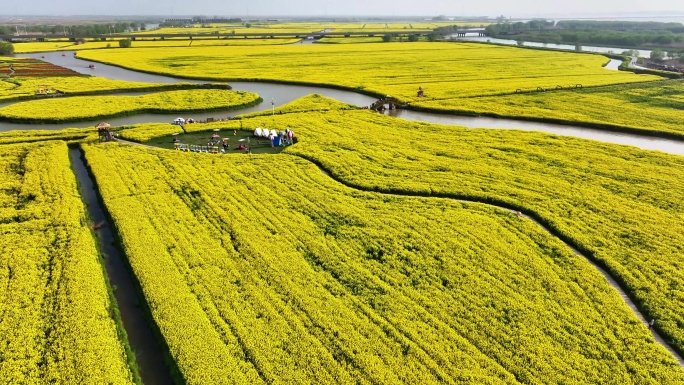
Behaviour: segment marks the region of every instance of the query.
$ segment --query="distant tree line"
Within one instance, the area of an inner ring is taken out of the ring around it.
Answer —
[[[167,27],[176,28],[185,27],[191,25],[191,21],[189,20],[167,20],[159,24],[160,27]]]
[[[387,33],[382,36],[383,42],[392,42],[396,40],[400,35],[396,33]],[[438,40],[441,36],[435,33],[434,33],[430,33],[424,36],[426,40],[432,42]],[[411,42],[416,42],[420,40],[420,34],[410,34],[406,37],[406,41]],[[401,38],[403,42],[403,37],[401,37]]]
[[[656,61],[662,61],[666,59],[678,59],[679,62],[684,64],[684,49],[680,50],[671,50],[665,51],[661,49],[652,50],[650,55],[650,59]],[[629,55],[632,56],[639,56],[637,55]]]
[[[537,29],[535,30],[551,29],[555,28],[555,21],[539,20],[531,20],[526,22],[512,22],[514,23],[507,22],[499,23],[490,25],[486,27],[486,31],[493,35],[500,34],[504,34],[510,32],[517,32],[522,30]]]
[[[516,39],[545,43],[562,44],[584,44],[609,45],[621,47],[640,47],[645,45],[649,45],[665,47],[670,45],[684,42],[684,33],[674,33],[667,31],[598,31],[555,30],[557,31],[523,32],[516,34]]]
[[[199,17],[196,17],[192,18],[192,23],[198,24],[215,23],[241,23],[243,19],[239,18],[229,18],[215,17],[211,18]]]
[[[132,31],[146,30],[145,22],[119,22],[117,23],[78,25],[28,25],[24,26],[0,25],[0,35],[12,35],[18,32],[20,34],[25,32],[29,33],[36,32],[47,34],[86,35],[100,34],[121,33]]]
[[[0,55],[10,55],[14,53],[14,48],[12,44],[8,42],[1,42],[0,40]]]
[[[556,23],[537,20],[527,22],[509,23],[502,23],[488,26],[487,30],[491,36],[500,37],[515,35],[517,40],[559,44],[584,44],[609,45],[625,47],[659,46],[666,47],[679,44],[684,42],[684,27],[679,23],[635,22],[591,21],[560,21]]]
[[[498,23],[488,26],[487,30],[491,32],[511,31],[535,29],[576,30],[594,30],[635,31],[667,31],[675,33],[679,33],[684,32],[684,25],[680,23],[644,22],[616,21],[575,20],[562,20],[557,22],[540,19],[526,22],[507,22],[502,18]]]
[[[606,30],[604,29],[629,30],[670,30],[670,31],[683,29],[684,27],[681,23],[646,22],[622,21],[607,21],[585,20],[561,20],[556,23],[556,26],[565,29],[577,29],[581,30],[592,29]]]

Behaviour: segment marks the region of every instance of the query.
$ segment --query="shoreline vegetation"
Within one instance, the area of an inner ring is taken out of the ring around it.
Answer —
[[[592,20],[561,20],[556,22],[542,19],[525,22],[506,22],[488,25],[485,29],[493,38],[513,38],[526,41],[532,41],[541,43],[579,45],[592,45],[614,47],[622,47],[626,49],[661,49],[679,53],[684,51],[684,25],[680,23]]]
[[[678,131],[676,122],[658,120],[659,114],[645,114],[651,121],[640,127],[633,123],[639,120],[630,119],[619,119],[622,123],[615,123],[615,118],[620,116],[606,117],[599,121],[593,117],[596,113],[605,114],[606,107],[615,108],[613,101],[614,93],[607,92],[603,100],[595,98],[588,107],[585,117],[572,119],[562,116],[562,111],[573,111],[575,107],[570,108],[563,106],[561,112],[550,107],[531,110],[523,105],[519,105],[516,109],[505,112],[497,111],[502,105],[497,105],[496,100],[492,99],[494,103],[490,109],[484,109],[477,104],[487,100],[482,97],[477,99],[465,98],[458,99],[462,104],[457,108],[428,105],[417,105],[412,103],[406,108],[420,111],[469,116],[485,116],[507,118],[572,125],[603,129],[618,132],[632,133],[674,139],[684,139],[684,134]],[[561,99],[565,97],[568,101],[558,100],[561,104],[571,104],[575,96],[584,93],[590,93],[602,87],[585,87],[580,91],[556,90],[552,88],[549,92],[540,93],[534,89],[529,89],[524,95],[512,95],[507,97],[514,100],[526,98],[539,99],[533,104],[547,103],[549,99]],[[274,80],[267,81],[277,84],[289,84],[321,86],[351,91],[380,98],[387,94],[380,92],[372,91],[365,88],[343,86],[318,82]],[[89,56],[89,60],[152,74],[182,76],[191,79],[199,79],[203,77],[184,74],[170,74],[164,71],[155,71],[148,69],[135,68],[111,61],[95,59]],[[627,102],[622,106],[635,107],[636,113],[642,116],[641,106]],[[617,91],[621,87],[630,88],[630,85],[616,86],[601,86],[607,89],[613,87]],[[249,78],[221,79],[224,80],[257,81]],[[661,84],[669,86],[674,83],[660,81],[653,84]],[[647,88],[653,88],[647,82],[642,85]],[[540,96],[524,96],[538,93]],[[464,104],[472,107],[463,109]],[[677,113],[676,108],[672,113]]]
[[[257,105],[262,102],[262,98],[253,93],[220,89],[203,89],[158,92],[139,96],[74,96],[66,98],[55,98],[30,101],[16,103],[6,107],[0,108],[0,120],[12,122],[30,124],[76,122],[148,113],[179,113],[242,109]]]
[[[150,84],[148,83],[143,83],[139,86],[127,87],[124,85],[120,88],[116,88],[86,91],[63,91],[63,89],[56,88],[49,94],[28,94],[20,96],[12,96],[6,97],[2,95],[2,91],[0,91],[0,103],[4,104],[8,102],[21,102],[43,100],[47,100],[55,98],[65,98],[79,96],[90,96],[107,95],[123,93],[154,92],[205,89],[217,89],[232,90],[231,86],[227,84],[213,83],[204,84],[186,83],[164,84],[151,84],[146,86],[142,84]],[[23,79],[15,79],[20,85],[24,84]],[[52,78],[52,82],[59,82],[59,79]],[[105,78],[96,78],[100,80]]]

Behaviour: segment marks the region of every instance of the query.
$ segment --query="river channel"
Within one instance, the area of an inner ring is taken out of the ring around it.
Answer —
[[[649,150],[657,150],[684,156],[684,141],[634,134],[622,133],[576,126],[484,117],[473,117],[421,112],[408,110],[391,111],[392,116],[409,120],[477,128],[506,129],[537,131],[566,136],[570,136],[624,145],[629,145]],[[230,82],[233,89],[254,92],[260,95],[264,101],[261,105],[239,110],[184,114],[182,117],[203,120],[209,117],[222,118],[250,112],[270,109],[273,102],[276,107],[310,94],[317,93],[340,101],[359,106],[366,106],[374,102],[376,98],[354,92],[321,87],[269,83],[265,82]],[[36,58],[86,74],[112,79],[156,83],[177,83],[181,82],[202,83],[216,82],[209,80],[196,80],[149,74],[98,63],[95,64],[95,69],[88,68],[91,62],[75,58],[72,52],[53,52],[21,55],[17,56]],[[153,122],[170,122],[179,114],[142,114],[138,115],[107,119],[114,126]],[[58,129],[70,127],[93,127],[98,121],[72,123],[33,125],[0,122],[0,131],[35,129]]]
[[[478,36],[478,33],[467,33],[465,37],[459,37],[456,35],[450,35],[451,40],[484,42],[508,45],[518,45],[518,40],[487,37]],[[576,51],[576,45],[561,44],[545,43],[522,41],[523,46],[534,47],[550,48],[554,49]],[[621,48],[580,45],[583,52],[606,53],[620,54],[629,49]],[[651,51],[649,50],[636,50],[639,54],[640,57],[650,57]]]

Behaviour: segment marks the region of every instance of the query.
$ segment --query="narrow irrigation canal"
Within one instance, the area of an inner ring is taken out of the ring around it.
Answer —
[[[588,263],[602,274],[610,286],[617,290],[623,300],[644,326],[648,327],[655,341],[666,349],[678,362],[680,367],[684,368],[684,358],[666,342],[656,329],[649,326],[649,321],[639,309],[623,287],[618,283],[608,271],[586,255],[574,247],[565,240],[560,237],[551,229],[546,225],[540,222],[536,219],[528,215],[522,214],[518,214],[532,221],[541,227],[550,234],[559,238],[577,255],[585,259]],[[497,207],[515,213],[515,211],[504,207],[494,205]]]
[[[487,205],[519,215],[533,222],[540,227],[550,235],[559,239],[577,255],[585,260],[599,272],[603,275],[609,285],[615,289],[626,304],[644,326],[648,327],[650,319],[647,319],[629,295],[627,289],[622,287],[618,281],[612,276],[610,272],[600,265],[587,255],[581,252],[575,247],[564,237],[560,233],[538,219],[530,215],[522,213],[499,203],[493,203],[487,200],[469,199],[464,197],[415,193],[408,194],[397,191],[384,191],[373,190],[372,192],[381,194],[414,197],[450,199],[461,202],[472,202]],[[679,363],[680,367],[684,368],[684,359],[660,334],[656,328],[648,328],[655,341],[666,349],[675,359]],[[309,161],[315,164],[323,174],[348,187],[356,190],[365,191],[369,190],[347,182],[335,176],[320,163],[306,157],[295,155],[302,159]]]
[[[140,296],[133,279],[116,244],[112,228],[98,200],[93,181],[84,163],[81,150],[75,147],[70,149],[70,156],[79,185],[81,196],[94,223],[102,224],[96,231],[99,237],[101,251],[105,256],[105,266],[120,312],[124,328],[128,336],[128,341],[136,356],[136,362],[145,385],[166,385],[174,383],[170,374],[170,369],[164,361],[164,349],[153,331],[153,327],[142,305],[144,300]]]

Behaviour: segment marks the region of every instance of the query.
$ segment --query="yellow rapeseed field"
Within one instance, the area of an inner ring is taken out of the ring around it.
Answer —
[[[680,350],[684,350],[684,275],[679,267],[683,261],[680,244],[684,243],[684,184],[684,160],[678,156],[573,138],[537,133],[502,130],[468,129],[405,121],[366,111],[330,111],[257,117],[243,122],[245,128],[261,126],[289,127],[297,133],[301,143],[285,151],[321,162],[336,176],[349,183],[372,190],[471,197],[483,200],[493,200],[537,214],[578,246],[593,255],[627,286],[634,297],[657,321],[660,328],[673,340]]]
[[[323,96],[319,94],[311,94],[278,107],[273,110],[273,113],[279,114],[299,112],[318,111],[358,109],[358,107],[332,99]],[[261,115],[272,115],[272,110],[264,110],[266,111],[255,112],[247,114],[239,115],[238,118],[243,118]]]
[[[644,84],[544,92],[461,99],[458,106],[442,101],[426,102],[421,106],[436,110],[460,112],[538,120],[550,120],[619,129],[626,128],[642,131],[665,133],[684,137],[684,82],[674,80]]]
[[[245,23],[214,23],[203,26],[197,24],[191,27],[168,27],[136,32],[137,35],[160,34],[230,34],[234,31],[236,33],[299,33],[306,32],[310,33],[328,30],[339,32],[415,32],[428,32],[440,27],[456,25],[463,27],[482,27],[490,23],[460,21],[438,21],[432,22],[370,23],[360,22],[356,23],[316,22],[312,23],[302,22],[265,23],[261,22],[251,22],[248,29]]]
[[[188,153],[114,143],[94,144],[93,129],[0,133],[0,343],[0,378],[10,383],[130,383],[133,378],[110,314],[106,283],[69,164],[66,144],[52,139],[81,143],[103,200],[154,319],[185,384],[240,383],[485,384],[684,384],[684,370],[650,334],[598,271],[557,238],[564,239],[611,273],[673,347],[684,353],[684,274],[682,270],[684,235],[684,157],[541,133],[476,129],[408,122],[312,95],[280,107],[277,114],[254,113],[225,122],[189,125],[186,132],[265,128],[295,130],[298,143],[277,155],[217,155]],[[98,49],[78,52],[84,58],[161,74],[219,80],[258,80],[328,85],[395,97],[419,108],[631,128],[682,135],[683,83],[604,69],[606,57],[464,43],[386,43],[274,46],[265,41],[257,46],[205,46],[187,41],[142,42],[129,49]],[[78,120],[149,110],[207,109],[261,101],[257,94],[212,90],[167,92],[136,97],[75,97],[19,103],[0,110],[5,119]],[[65,82],[52,88],[110,90],[144,88],[151,85],[75,77],[16,79],[16,84],[0,81],[0,100],[27,96],[44,81]],[[179,130],[170,124],[143,124],[119,131],[121,137],[142,142]],[[506,210],[456,199],[491,203],[534,216],[557,235],[552,237],[533,222]],[[243,31],[286,31],[298,24],[257,24]],[[381,29],[383,24],[368,24],[358,30]],[[411,30],[419,25],[397,24],[390,27]]]
[[[412,198],[358,191],[335,182],[306,160],[290,155],[219,156],[111,144],[85,146],[86,156],[156,321],[187,384],[219,383],[229,377],[233,383],[412,384],[625,383],[675,383],[684,381],[684,372],[640,323],[595,269],[530,221],[500,209],[436,198]],[[338,123],[324,123],[329,113],[311,113],[308,123],[317,122],[303,137],[314,130],[323,132]],[[359,135],[375,136],[379,132],[367,124]],[[385,180],[379,171],[368,182]]]
[[[233,91],[221,89],[199,89],[197,90],[184,90],[161,92],[138,96],[80,96],[64,98],[55,98],[30,101],[16,103],[0,109],[0,120],[5,120],[21,122],[58,122],[79,121],[149,112],[168,113],[240,108],[255,105],[262,101],[257,94],[241,91]]]
[[[370,43],[379,43],[383,42],[381,35],[374,37],[353,37],[345,38],[333,37],[329,37],[323,38],[317,41],[318,44],[347,44]]]
[[[7,81],[0,81],[0,100],[7,100],[32,98],[39,94],[45,94],[49,89],[49,94],[54,94],[58,92],[62,92],[66,94],[93,93],[101,93],[123,91],[130,91],[152,89],[175,88],[179,85],[155,83],[133,82],[117,80],[112,80],[100,77],[82,76],[67,76],[65,77],[30,77],[12,78],[11,82]]]
[[[85,209],[78,192],[75,177],[71,169],[67,146],[62,142],[43,142],[39,144],[22,144],[0,145],[0,346],[0,379],[3,384],[131,384],[133,379],[110,309],[111,305],[94,238],[87,226]]]
[[[4,132],[0,132],[0,144],[4,144],[38,142],[54,140],[60,140],[68,142],[76,142],[88,138],[91,134],[97,139],[97,133],[94,128],[89,129],[71,128],[73,129],[51,130],[13,130]]]
[[[437,102],[457,108],[464,97],[511,94],[519,90],[528,91],[538,88],[574,87],[580,84],[584,87],[655,80],[659,77],[607,70],[601,67],[609,59],[596,55],[554,52],[494,46],[471,43],[405,43],[388,44],[295,45],[244,47],[192,47],[157,50],[136,49],[84,51],[79,53],[80,57],[114,64],[128,68],[170,75],[209,79],[235,79],[266,80],[341,86],[382,95],[390,95],[417,105]],[[424,87],[425,97],[417,98],[418,87]]]
[[[319,111],[313,103],[314,112],[297,113],[296,102],[288,113],[204,125],[205,129],[222,128],[252,130],[257,127],[292,128],[297,134],[300,143],[284,151],[321,163],[336,177],[364,189],[413,194],[437,194],[496,201],[534,213],[605,265],[621,280],[644,309],[658,320],[658,327],[666,333],[680,350],[684,350],[684,299],[681,294],[684,277],[678,267],[681,263],[680,244],[684,242],[684,222],[680,219],[684,210],[683,165],[682,157],[626,147],[540,133],[499,130],[468,129],[405,121],[366,111]],[[142,125],[134,129],[122,131],[122,136],[141,141],[151,139],[152,133],[170,135],[173,125],[153,131]],[[203,125],[194,125],[192,131],[201,130]],[[298,103],[303,106],[311,102],[305,100]]]
[[[302,39],[284,38],[285,39],[238,38],[227,38],[220,39],[215,38],[197,39],[190,40],[186,39],[146,40],[137,40],[132,43],[132,47],[139,48],[183,47],[192,46],[232,46],[255,45],[267,45],[294,44]],[[118,39],[111,39],[107,41],[89,41],[82,44],[76,44],[72,42],[40,42],[14,43],[15,52],[20,53],[29,53],[59,51],[77,51],[95,49],[114,48],[118,48]]]

